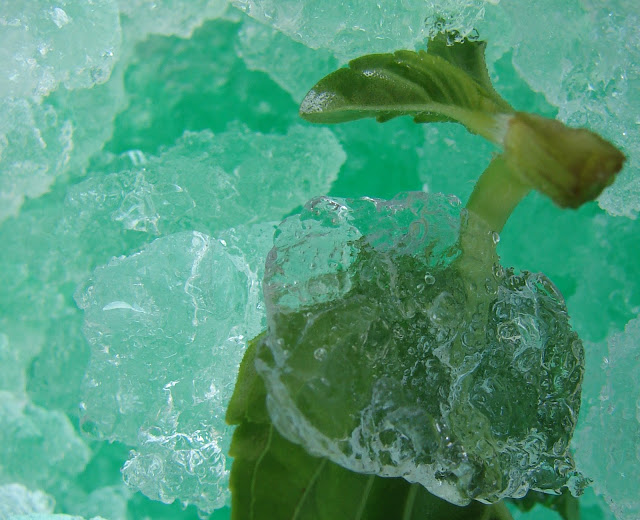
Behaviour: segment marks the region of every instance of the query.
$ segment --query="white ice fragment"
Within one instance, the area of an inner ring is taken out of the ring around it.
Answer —
[[[52,513],[55,505],[55,500],[49,495],[39,490],[31,491],[21,484],[15,483],[11,484],[0,485],[0,520],[9,520],[15,516],[39,513]]]
[[[59,29],[71,22],[71,19],[64,10],[58,7],[54,7],[50,14],[53,21]]]
[[[132,305],[128,303],[121,301],[115,301],[107,304],[103,307],[102,311],[108,311],[118,309],[122,309],[131,310],[135,312],[144,313],[145,311],[137,305]]]

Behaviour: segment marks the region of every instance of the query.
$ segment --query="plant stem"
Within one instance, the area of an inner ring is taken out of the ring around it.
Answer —
[[[511,214],[518,204],[530,190],[531,186],[524,184],[512,171],[501,156],[496,156],[479,178],[466,206],[468,211],[484,221],[490,230],[500,232]]]
[[[491,511],[490,520],[514,520],[508,509],[503,501],[501,501],[492,505],[490,508]]]

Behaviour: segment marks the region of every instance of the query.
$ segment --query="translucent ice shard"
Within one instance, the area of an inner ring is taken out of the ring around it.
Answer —
[[[337,68],[337,61],[329,51],[311,49],[269,26],[254,21],[247,17],[238,33],[238,51],[249,69],[265,71],[278,85],[291,94],[295,101],[299,103],[304,97],[311,86],[317,82],[318,78],[325,76]]]
[[[227,6],[228,0],[178,0],[158,2],[154,0],[118,0],[120,12],[128,18],[134,31],[136,38],[141,39],[150,34],[176,35],[185,38],[190,37],[194,29],[202,24],[204,20],[216,18],[222,15]]]
[[[198,232],[183,232],[158,239],[137,254],[117,259],[98,269],[77,298],[85,313],[85,333],[93,349],[84,388],[81,422],[84,431],[99,439],[118,440],[136,448],[122,470],[127,484],[154,499],[169,503],[177,499],[207,512],[223,506],[227,497],[228,468],[225,454],[231,433],[223,418],[232,392],[238,367],[247,341],[262,329],[264,318],[257,275],[249,266],[267,254],[273,227],[260,226],[246,228],[247,238],[215,239]],[[239,244],[247,244],[251,257],[240,249]]]
[[[83,470],[90,457],[89,449],[76,432],[66,415],[56,411],[50,411],[34,405],[26,399],[4,391],[0,391],[0,482],[18,482],[35,489],[54,490],[65,485],[65,481],[73,478]],[[39,461],[38,465],[33,464],[34,459]]]
[[[328,49],[341,59],[350,59],[363,54],[394,51],[401,48],[412,48],[421,43],[435,30],[456,28],[463,36],[473,30],[474,23],[484,16],[484,0],[478,0],[425,2],[421,0],[405,0],[400,3],[386,3],[373,0],[359,0],[348,2],[324,2],[289,0],[282,1],[266,0],[234,0],[233,4],[242,9],[256,19],[273,27],[312,48]]]
[[[411,192],[392,200],[317,198],[307,204],[301,214],[290,217],[279,226],[265,269],[264,289],[268,320],[267,346],[260,351],[257,367],[265,377],[270,396],[269,409],[275,425],[285,437],[352,470],[417,481],[435,494],[459,505],[475,499],[492,502],[506,496],[522,497],[529,488],[556,491],[566,485],[578,492],[585,481],[576,471],[568,447],[578,415],[584,355],[581,342],[571,330],[562,297],[544,275],[526,272],[518,274],[489,262],[486,272],[476,270],[478,257],[469,263],[461,233],[468,237],[472,224],[460,211],[458,200]],[[492,251],[493,239],[490,234],[474,236],[480,252]]]
[[[3,65],[3,73],[0,77],[0,98],[7,96],[29,97],[47,95],[61,83],[72,89],[88,87],[107,80],[118,55],[121,36],[116,0],[96,0],[89,2],[39,0],[35,2],[17,2],[5,0],[1,3],[0,26],[0,61]]]
[[[70,121],[60,118],[58,112],[49,104],[42,105],[20,98],[0,98],[0,112],[4,115],[0,120],[0,222],[17,213],[26,197],[36,198],[48,191],[53,182],[65,169],[69,161],[73,144],[73,127]]]
[[[52,513],[54,508],[55,502],[52,497],[40,491],[31,491],[21,484],[8,484],[4,485],[0,485],[0,520],[9,520],[15,515],[23,515],[37,513]]]
[[[622,333],[613,334],[608,341],[608,348],[600,366],[596,368],[601,389],[597,401],[592,403],[576,434],[576,458],[581,470],[594,480],[594,489],[605,497],[619,520],[632,520],[640,517],[640,499],[636,491],[640,476],[640,373],[640,361],[638,357],[638,342],[640,338],[640,317],[629,322]]]
[[[327,129],[292,126],[286,135],[264,134],[249,131],[246,127],[237,126],[224,133],[213,134],[209,131],[187,132],[172,146],[157,156],[131,153],[124,170],[117,164],[104,169],[119,172],[97,176],[73,188],[69,195],[69,205],[81,214],[70,219],[68,226],[92,235],[100,226],[104,233],[105,225],[134,232],[132,237],[159,236],[194,227],[209,234],[250,222],[278,220],[316,193],[327,193],[346,157],[335,136]],[[122,234],[115,231],[109,234],[117,241],[123,241]],[[99,248],[105,247],[102,239],[96,241]]]
[[[84,173],[90,156],[97,152],[112,135],[114,115],[125,106],[123,82],[123,68],[117,67],[108,82],[89,88],[80,88],[73,90],[61,87],[41,102],[28,98],[12,97],[0,98],[0,107],[3,117],[0,121],[0,222],[17,213],[26,198],[37,198],[47,192],[55,182],[70,173],[76,177]]]

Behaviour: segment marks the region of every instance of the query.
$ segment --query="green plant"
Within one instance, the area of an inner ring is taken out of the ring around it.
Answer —
[[[576,472],[568,448],[580,402],[583,361],[582,344],[569,327],[562,297],[544,275],[514,272],[500,267],[493,238],[522,198],[535,188],[560,206],[574,208],[598,196],[624,164],[624,156],[614,146],[588,130],[569,128],[557,121],[515,111],[492,87],[484,61],[484,43],[468,41],[450,46],[443,35],[429,42],[428,51],[363,56],[321,80],[302,101],[301,116],[315,123],[337,123],[370,116],[382,121],[408,114],[418,123],[455,121],[503,147],[479,179],[465,209],[459,215],[440,199],[411,194],[381,205],[368,200],[350,201],[315,199],[278,234],[264,280],[270,328],[249,345],[227,413],[227,421],[237,425],[230,452],[234,459],[231,476],[232,518],[315,519],[506,519],[511,517],[501,498],[522,497],[528,488],[557,493],[564,487],[578,494],[588,481]],[[307,292],[298,300],[289,293],[307,282],[305,270],[315,269],[315,260],[308,260],[305,240],[319,236],[325,241],[313,252],[335,265],[310,277],[321,289]],[[558,509],[566,520],[578,518],[574,499],[566,492],[554,498],[531,491],[519,506],[525,509],[537,502]],[[367,217],[408,223],[409,228],[368,230]],[[520,347],[528,359],[512,358],[527,367],[516,370],[501,358]],[[455,228],[448,238],[424,238],[437,226]],[[477,399],[479,385],[495,385],[488,404]],[[425,230],[412,230],[414,215],[437,215],[424,221]],[[430,388],[409,388],[401,375],[420,367],[411,384]],[[342,222],[354,223],[348,239],[339,236]],[[511,396],[500,383],[523,383]],[[521,465],[516,476],[511,475],[510,464]],[[293,266],[296,257],[309,265]],[[542,445],[528,451],[531,441]]]

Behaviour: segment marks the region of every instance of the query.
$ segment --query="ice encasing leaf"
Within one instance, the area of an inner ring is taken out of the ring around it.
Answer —
[[[351,470],[419,482],[431,492],[461,506],[473,499],[494,502],[504,497],[522,497],[529,488],[555,492],[566,486],[583,485],[567,448],[578,416],[584,352],[578,336],[570,329],[563,299],[545,275],[505,270],[497,264],[487,264],[484,275],[467,267],[459,240],[468,223],[458,204],[441,195],[409,192],[392,200],[316,198],[302,212],[281,223],[265,269],[264,290],[268,321],[265,355],[259,354],[256,366],[267,382],[269,413],[278,431],[288,439]],[[495,247],[489,234],[476,240],[477,249],[484,238],[489,249]]]
[[[487,520],[506,518],[498,515],[491,506],[475,503],[465,507],[458,507],[436,497],[418,484],[412,484],[401,478],[384,478],[352,472],[335,464],[328,459],[311,456],[303,447],[292,443],[280,435],[269,419],[266,404],[266,387],[254,367],[256,352],[264,349],[265,334],[251,341],[242,363],[233,396],[227,411],[227,421],[238,426],[234,434],[230,452],[234,459],[230,480],[232,495],[232,520],[281,519],[328,520],[387,520],[391,518],[402,518],[406,520],[476,520],[480,518]]]

